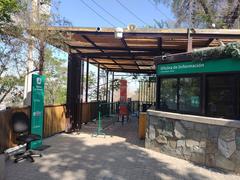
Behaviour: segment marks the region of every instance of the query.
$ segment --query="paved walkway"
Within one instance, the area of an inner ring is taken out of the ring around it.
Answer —
[[[44,157],[37,159],[35,163],[31,163],[26,161],[16,164],[10,161],[7,164],[7,180],[50,180],[54,179],[73,180],[111,180],[109,179],[123,180],[127,179],[132,180],[136,180],[175,179],[179,180],[184,179],[197,179],[195,180],[206,179],[226,180],[240,179],[240,176],[219,173],[192,164],[186,161],[148,150],[143,148],[143,141],[137,140],[136,125],[136,120],[133,120],[122,127],[120,123],[115,124],[115,126],[109,126],[106,132],[113,135],[112,137],[108,135],[105,138],[101,137],[93,137],[88,133],[93,131],[96,126],[95,124],[88,124],[83,128],[83,132],[78,135],[60,134],[44,140],[44,144],[51,145],[51,147],[43,151]]]

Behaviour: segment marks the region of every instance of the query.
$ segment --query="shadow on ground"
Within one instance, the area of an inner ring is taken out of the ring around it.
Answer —
[[[140,140],[138,137],[138,120],[136,116],[131,116],[127,123],[127,121],[125,120],[123,125],[122,126],[122,122],[118,122],[117,116],[116,116],[111,119],[112,118],[107,118],[103,119],[103,128],[104,128],[103,132],[111,136],[116,136],[120,137],[125,138],[125,141],[138,146],[143,147],[144,147],[144,140]],[[96,123],[92,122],[90,122],[87,124],[82,126],[82,128],[81,132],[88,133],[90,134],[96,132],[97,126],[97,121]]]
[[[36,163],[23,162],[18,164],[13,164],[12,162],[8,162],[8,171],[7,175],[8,179],[51,179],[149,179],[159,179],[165,177],[176,179],[206,179],[208,178],[195,172],[191,169],[187,169],[185,174],[178,172],[167,163],[159,161],[149,155],[149,154],[142,150],[123,142],[116,143],[112,143],[105,145],[86,145],[85,142],[78,138],[66,135],[57,136],[47,140],[46,143],[52,144],[52,147],[45,151],[45,155],[42,159],[38,159]],[[107,141],[110,137],[103,139],[102,137],[101,141]]]
[[[231,175],[226,175],[210,171],[182,160],[151,151],[142,148],[143,142],[137,139],[136,120],[133,120],[123,126],[119,123],[106,129],[106,133],[114,136],[100,137],[92,137],[91,133],[96,127],[88,126],[82,131],[90,131],[90,133],[80,133],[80,135],[60,134],[44,140],[44,143],[52,146],[45,150],[43,158],[39,159],[36,158],[36,163],[31,163],[26,161],[16,164],[10,161],[7,162],[7,180],[46,180],[59,179],[68,180],[75,179],[80,180],[85,179],[90,180],[95,179],[99,180],[103,179],[106,180],[110,179],[123,180],[127,179],[132,180],[140,180],[171,179],[193,179],[197,180],[204,179],[239,179],[239,177]]]

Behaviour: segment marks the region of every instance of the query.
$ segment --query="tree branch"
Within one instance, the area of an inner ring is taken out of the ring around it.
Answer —
[[[227,26],[228,28],[232,28],[234,26],[235,22],[238,18],[240,15],[240,0],[238,0],[237,6],[235,7],[231,13],[229,13],[230,17],[228,20],[228,13],[225,17],[226,20],[227,18]]]
[[[13,88],[13,86],[11,86],[4,94],[1,98],[0,101],[1,104],[6,97],[11,91]]]
[[[207,5],[205,0],[199,0],[199,2],[203,9],[206,15],[208,15],[209,19],[208,20],[209,24],[206,25],[209,27],[211,27],[211,25],[213,22],[213,16],[212,18],[213,14],[212,16],[210,9],[209,11],[208,5]]]

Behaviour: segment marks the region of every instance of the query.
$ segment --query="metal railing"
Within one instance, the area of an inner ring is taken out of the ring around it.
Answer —
[[[98,106],[98,113],[97,124],[97,128],[95,132],[94,131],[93,136],[104,135],[105,137],[104,129],[110,125],[114,124],[117,121],[118,117],[117,115],[119,111],[119,102],[115,102],[113,103],[99,103]]]

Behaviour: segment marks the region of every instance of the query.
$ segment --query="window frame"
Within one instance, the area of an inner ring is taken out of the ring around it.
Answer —
[[[234,84],[233,82],[232,86],[234,89],[234,93],[232,97],[234,98],[234,117],[232,118],[226,118],[229,119],[233,119],[240,120],[240,72],[224,72],[220,73],[203,73],[187,74],[175,75],[157,76],[157,87],[156,102],[157,104],[156,109],[161,111],[160,103],[161,91],[160,93],[161,85],[161,79],[170,78],[176,78],[178,79],[177,86],[177,110],[169,111],[168,109],[168,112],[174,112],[187,114],[204,116],[213,117],[220,117],[218,116],[210,116],[207,112],[207,108],[208,98],[207,100],[208,95],[207,78],[211,76],[221,77],[222,76],[233,75],[235,79],[234,80]],[[180,78],[190,78],[193,77],[200,77],[200,110],[199,112],[181,111],[179,109],[179,100]],[[167,110],[162,110],[162,111],[166,111]],[[227,117],[222,117],[225,118]]]
[[[156,107],[160,110],[161,110],[160,105],[161,91],[160,93],[161,85],[161,80],[164,79],[173,78],[177,79],[177,110],[168,110],[168,112],[176,112],[189,114],[196,115],[202,115],[202,79],[201,74],[197,73],[196,74],[186,75],[179,75],[175,76],[177,75],[161,76],[162,77],[158,78],[158,82],[159,86],[158,87],[159,95],[156,97],[158,97],[157,101],[159,105],[159,106]],[[179,96],[180,84],[180,78],[193,78],[195,77],[199,77],[200,79],[200,108],[199,112],[195,112],[179,110],[179,100],[180,94]]]

